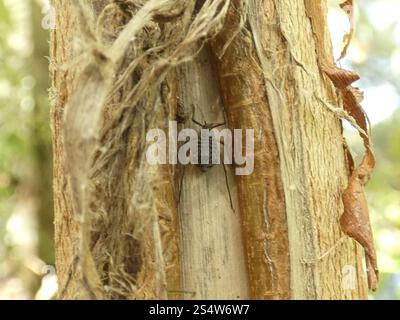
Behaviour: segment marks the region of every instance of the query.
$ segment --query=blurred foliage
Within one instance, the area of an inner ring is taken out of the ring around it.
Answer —
[[[48,224],[52,225],[51,185],[47,176],[51,176],[51,159],[49,113],[47,98],[48,76],[46,54],[48,55],[48,33],[38,26],[45,36],[36,37],[37,32],[32,27],[37,9],[41,20],[40,8],[36,1],[18,0],[20,1],[0,0],[0,298],[32,298],[41,287],[43,265],[54,263],[53,238],[52,232],[43,227],[41,222],[45,217]],[[41,52],[39,60],[35,60],[37,48],[44,48],[45,53]],[[33,66],[41,64],[40,59],[45,63],[39,66],[40,72]],[[40,171],[44,165],[48,174]],[[47,243],[42,243],[45,238]]]
[[[24,80],[29,79],[29,74],[25,71],[24,60],[26,57],[24,53],[9,46],[13,36],[15,36],[15,21],[12,20],[9,12],[6,8],[4,2],[0,0],[0,101],[0,222],[0,234],[4,238],[6,222],[12,212],[12,197],[15,193],[18,184],[28,171],[31,160],[31,154],[29,144],[29,111],[23,107],[31,97],[31,89]]]
[[[393,292],[391,298],[400,299],[400,209],[400,115],[400,110],[397,110],[391,118],[378,124],[373,127],[373,134],[374,148],[376,155],[378,165],[367,189],[371,210],[376,242],[379,256],[379,265],[381,270],[384,274],[377,297],[388,297],[387,291]]]

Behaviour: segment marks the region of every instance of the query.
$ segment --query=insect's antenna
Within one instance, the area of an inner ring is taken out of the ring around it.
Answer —
[[[205,126],[203,125],[197,121],[193,118],[192,117],[192,121],[199,126],[203,128]]]

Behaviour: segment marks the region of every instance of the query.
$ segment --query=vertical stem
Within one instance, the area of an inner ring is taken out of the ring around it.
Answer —
[[[232,36],[237,29],[240,19],[238,11],[231,7],[225,27],[212,43],[212,47],[215,57],[216,73],[219,80],[225,102],[230,128],[255,129],[255,165],[254,172],[248,176],[236,176],[238,187],[243,237],[244,237],[250,290],[250,298],[255,299],[288,299],[290,296],[289,279],[290,281],[288,236],[285,207],[285,201],[280,173],[280,163],[270,109],[264,88],[264,82],[262,71],[257,63],[258,58],[251,38],[248,33],[241,32],[236,37],[220,59],[223,46]]]

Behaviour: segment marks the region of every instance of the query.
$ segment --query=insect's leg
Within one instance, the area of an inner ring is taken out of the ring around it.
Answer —
[[[196,124],[202,128],[205,126],[201,124],[201,123],[197,121],[193,118],[192,117],[192,121]]]
[[[228,193],[230,202],[230,205],[233,212],[236,213],[233,203],[233,201],[229,185],[228,177],[226,168],[224,162],[223,165],[225,176],[225,180]]]
[[[222,126],[226,124],[224,121],[223,123],[219,123],[210,125],[210,128],[208,129],[212,129],[211,130],[218,127]]]
[[[69,268],[67,279],[64,284],[62,289],[60,290],[59,297],[62,299],[64,296],[69,286],[72,279],[76,272],[78,265],[80,261],[80,257],[78,256],[79,255],[75,256]]]
[[[224,157],[225,159],[224,152],[220,152],[220,156],[221,160],[220,160],[223,166],[225,177],[225,181],[229,197],[230,203],[231,208],[234,213],[235,213],[235,209],[234,208],[232,196],[230,190],[228,178],[228,176],[225,164],[223,159],[221,158]],[[224,142],[222,141],[218,141],[218,143],[223,145],[224,147]]]
[[[183,186],[183,182],[185,173],[186,166],[184,164],[181,177],[179,185],[178,200],[178,205],[179,207],[181,196]]]
[[[204,120],[206,118],[204,113],[202,109],[203,108],[198,108],[193,104],[191,104],[192,110],[192,121],[198,125],[203,128],[207,125],[206,124],[202,124],[194,119],[196,116],[196,109],[200,114],[200,118]]]
[[[187,294],[192,296],[193,298],[196,294],[196,292],[195,291],[191,291],[177,290],[169,290],[166,292],[173,294]]]

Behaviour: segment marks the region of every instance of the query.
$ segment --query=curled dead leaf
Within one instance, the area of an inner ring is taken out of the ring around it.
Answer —
[[[364,142],[365,152],[363,159],[359,166],[355,167],[354,159],[348,147],[344,144],[345,153],[350,173],[348,186],[343,193],[344,212],[340,219],[341,228],[344,233],[358,242],[365,249],[368,283],[369,289],[375,291],[377,286],[378,278],[378,271],[377,262],[369,216],[367,200],[366,200],[364,188],[375,166],[375,159],[372,150],[370,135],[370,127],[368,118],[360,103],[363,101],[363,93],[357,88],[350,86],[354,82],[360,78],[356,73],[342,69],[336,66],[321,68],[339,91],[342,96],[344,109],[351,118],[353,118],[358,127],[359,133]],[[352,3],[352,1],[347,1],[347,3]]]
[[[340,219],[340,224],[343,232],[358,242],[363,247],[365,251],[367,271],[368,283],[369,289],[375,291],[377,286],[379,275],[377,264],[376,252],[375,251],[372,231],[369,218],[368,206],[364,190],[364,186],[370,174],[370,168],[362,165],[354,170],[349,180],[349,184],[343,195],[344,212]]]
[[[355,72],[342,69],[339,68],[335,66],[323,66],[322,69],[325,73],[330,79],[332,81],[336,88],[341,89],[347,88],[349,86],[354,82],[360,79],[359,75]]]
[[[361,104],[360,103],[364,100],[364,92],[359,89],[360,88],[354,87],[349,87],[348,89],[351,91],[356,99],[357,103]]]
[[[371,144],[369,134],[369,120],[360,103],[363,101],[363,92],[357,88],[351,86],[352,82],[359,80],[359,76],[356,73],[334,66],[329,67],[323,66],[322,69],[342,95],[343,103],[345,111],[353,118],[362,131],[360,131],[360,135],[363,139],[366,150],[371,149]],[[372,163],[372,159],[370,159],[372,169],[376,163]],[[373,158],[372,151],[369,158]]]

